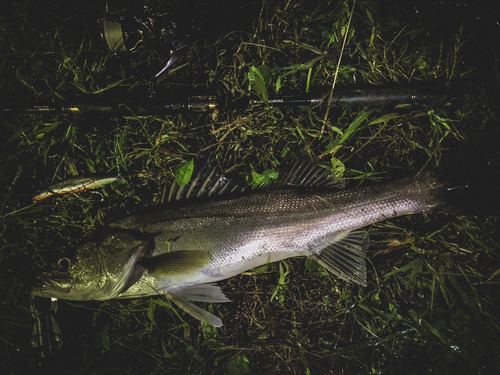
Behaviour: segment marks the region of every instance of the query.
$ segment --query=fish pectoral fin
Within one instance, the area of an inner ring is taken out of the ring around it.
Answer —
[[[203,284],[199,285],[195,285],[184,288],[176,292],[169,292],[165,293],[167,297],[179,307],[195,318],[216,327],[222,327],[222,320],[209,312],[194,304],[193,301],[198,302],[229,302],[220,289],[220,288],[212,284]]]
[[[365,259],[366,251],[370,243],[368,232],[364,231],[355,231],[347,234],[347,235],[323,248],[320,252],[310,255],[311,258],[342,279],[366,286],[366,270]]]
[[[177,251],[169,252],[152,257],[141,259],[141,265],[147,270],[149,275],[154,276],[167,276],[171,277],[195,272],[207,266],[211,261],[211,257],[209,251],[199,250],[181,250]]]

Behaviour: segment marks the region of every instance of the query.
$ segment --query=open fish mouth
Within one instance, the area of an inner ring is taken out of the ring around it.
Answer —
[[[32,287],[33,294],[40,296],[47,296],[45,294],[57,292],[55,293],[67,294],[72,290],[71,282],[72,278],[70,276],[66,275],[55,278],[50,274],[45,273],[37,276],[37,280]]]

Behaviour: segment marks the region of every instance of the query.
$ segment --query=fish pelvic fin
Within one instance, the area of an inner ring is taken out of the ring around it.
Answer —
[[[366,270],[365,259],[366,251],[370,243],[368,232],[364,231],[353,231],[325,247],[318,253],[312,254],[308,256],[339,277],[347,281],[353,282],[362,286],[366,286]]]
[[[226,298],[218,286],[211,284],[202,284],[200,285],[196,285],[185,287],[177,291],[166,292],[165,295],[179,307],[190,315],[199,320],[216,327],[220,327],[223,325],[221,319],[191,302],[229,302],[230,300]]]

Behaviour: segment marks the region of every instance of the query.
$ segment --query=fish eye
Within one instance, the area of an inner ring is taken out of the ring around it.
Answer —
[[[66,258],[61,258],[57,263],[57,269],[60,271],[65,272],[69,270],[71,266],[71,262],[70,259]]]

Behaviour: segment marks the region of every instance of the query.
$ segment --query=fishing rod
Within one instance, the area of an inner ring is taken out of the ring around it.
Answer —
[[[457,90],[436,86],[405,87],[355,86],[336,89],[331,93],[328,87],[315,88],[310,94],[295,94],[271,98],[266,101],[245,96],[235,98],[227,94],[200,92],[193,90],[184,93],[176,88],[164,94],[155,92],[157,82],[172,70],[180,57],[188,51],[190,46],[200,33],[200,21],[196,20],[192,13],[188,15],[172,10],[168,13],[158,13],[147,7],[143,7],[141,11],[135,11],[130,8],[112,10],[107,2],[105,11],[99,20],[99,24],[103,45],[113,54],[133,55],[144,49],[153,49],[167,61],[151,78],[147,93],[143,92],[135,95],[128,93],[122,99],[115,93],[101,96],[98,100],[90,97],[64,101],[41,99],[29,102],[15,102],[1,101],[0,106],[0,114],[86,114],[93,113],[115,115],[167,115],[179,112],[202,112],[218,109],[239,109],[258,106],[276,107],[316,106],[345,107],[419,105],[433,105],[442,103],[457,95]]]
[[[398,105],[429,105],[441,103],[454,97],[457,93],[457,89],[452,90],[446,87],[432,86],[411,87],[411,86],[401,87],[385,87],[375,86],[360,88],[355,86],[336,89],[332,92],[324,91],[320,95],[298,96],[293,95],[270,99],[266,102],[262,100],[249,100],[250,105],[289,106],[308,106],[321,105],[331,107],[349,107]]]
[[[80,114],[97,113],[115,115],[138,115],[136,116],[169,114],[182,111],[197,112],[203,112],[209,109],[215,109],[217,106],[216,97],[208,95],[193,95],[178,99],[155,97],[144,98],[124,99],[112,98],[106,101],[101,100],[98,102],[83,100],[73,102],[69,101],[41,101],[25,104],[20,104],[4,105],[0,106],[0,113],[7,114],[41,114],[45,113],[62,114]]]
[[[97,113],[113,115],[134,115],[138,116],[153,115],[166,115],[181,112],[202,112],[218,109],[238,109],[258,106],[281,107],[316,106],[338,107],[391,106],[397,107],[403,105],[433,105],[442,103],[455,97],[460,93],[461,89],[435,86],[423,87],[381,87],[377,86],[361,88],[354,86],[334,90],[330,97],[329,91],[314,90],[319,94],[297,95],[289,95],[272,98],[266,101],[259,99],[253,99],[248,96],[236,98],[226,95],[195,94],[179,95],[174,96],[170,95],[121,99],[117,97],[105,98],[95,102],[88,100],[73,101],[18,103],[10,105],[3,103],[0,107],[0,113],[7,114],[41,114],[45,113],[62,114],[82,114]]]

